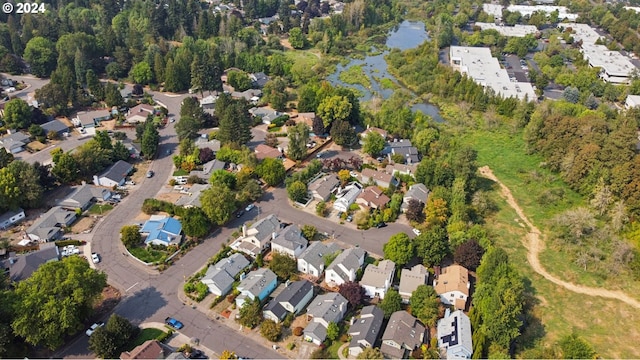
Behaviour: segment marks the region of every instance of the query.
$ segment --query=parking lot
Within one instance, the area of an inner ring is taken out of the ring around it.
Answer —
[[[526,60],[522,59],[515,55],[506,55],[502,63],[507,71],[512,82],[529,82],[529,66]]]

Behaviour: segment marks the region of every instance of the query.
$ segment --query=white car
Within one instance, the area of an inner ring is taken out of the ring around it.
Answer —
[[[100,263],[100,258],[98,254],[96,253],[92,253],[92,260],[94,264]]]
[[[184,186],[179,185],[175,185],[173,188],[173,190],[177,191],[181,191],[185,189]]]
[[[414,234],[418,235],[417,236],[421,235],[421,231],[419,229],[413,228],[412,230]]]
[[[250,204],[246,206],[245,211],[247,212],[252,210],[255,206],[254,204]]]
[[[97,329],[104,326],[105,324],[102,322],[96,322],[98,323],[94,323],[90,328],[85,331],[86,335],[90,337]]]

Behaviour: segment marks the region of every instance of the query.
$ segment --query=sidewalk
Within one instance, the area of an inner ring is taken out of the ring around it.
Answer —
[[[181,346],[185,344],[189,344],[193,347],[198,349],[204,352],[209,358],[214,359],[219,358],[219,354],[216,353],[212,350],[200,344],[193,344],[190,338],[183,334],[178,331],[174,330],[173,335],[164,343],[175,350]],[[166,331],[167,330],[164,324],[159,322],[149,322],[140,324],[140,328],[144,329],[147,328],[153,328],[160,329]]]

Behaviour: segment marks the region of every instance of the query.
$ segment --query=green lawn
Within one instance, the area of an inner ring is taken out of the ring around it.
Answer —
[[[172,176],[185,176],[189,174],[189,172],[184,171],[186,170],[179,169],[175,171],[174,172]]]
[[[113,209],[113,206],[108,204],[97,204],[97,203],[92,206],[88,210],[90,214],[97,214],[101,215]]]
[[[339,359],[338,352],[339,349],[344,343],[341,342],[336,340],[326,349],[326,351],[329,355],[329,358],[332,359]]]
[[[146,328],[141,330],[140,334],[132,341],[127,346],[127,352],[138,346],[142,344],[146,341],[156,339],[165,333],[164,331],[159,329],[153,328]]]
[[[149,263],[162,262],[169,255],[166,251],[156,250],[150,248],[140,247],[136,247],[134,248],[128,249],[131,254],[140,260],[144,262]]]

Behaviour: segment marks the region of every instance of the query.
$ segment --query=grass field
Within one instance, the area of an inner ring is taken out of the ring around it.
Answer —
[[[128,249],[131,254],[140,260],[147,263],[154,263],[160,261],[164,261],[169,254],[167,252],[144,247],[136,247],[134,248]]]
[[[127,352],[138,346],[142,344],[146,341],[156,339],[165,333],[164,331],[159,329],[153,328],[146,328],[141,330],[140,334],[127,346]]]
[[[113,209],[113,206],[108,204],[95,204],[89,208],[89,213],[92,214],[97,214],[102,215]]]

